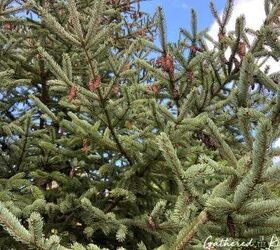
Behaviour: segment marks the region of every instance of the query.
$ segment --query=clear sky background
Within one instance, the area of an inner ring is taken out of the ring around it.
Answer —
[[[162,6],[165,12],[167,29],[167,34],[169,41],[177,41],[180,27],[183,27],[189,30],[190,28],[190,24],[191,18],[190,14],[192,8],[196,10],[198,18],[198,24],[199,30],[205,29],[206,27],[210,27],[214,21],[214,18],[213,18],[209,8],[210,0],[149,0],[142,2],[142,10],[153,14],[156,10],[157,6]],[[219,12],[221,12],[227,0],[213,0]]]

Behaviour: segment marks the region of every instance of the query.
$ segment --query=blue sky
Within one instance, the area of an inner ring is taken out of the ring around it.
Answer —
[[[191,8],[195,9],[197,13],[198,19],[198,23],[199,31],[207,27],[210,27],[214,20],[212,16],[209,8],[210,0],[148,0],[141,3],[143,10],[150,13],[154,13],[157,7],[158,6],[162,6],[165,12],[167,29],[167,35],[169,41],[177,41],[180,27],[185,27],[188,31],[190,28],[190,16]],[[219,12],[222,10],[227,0],[213,0]]]

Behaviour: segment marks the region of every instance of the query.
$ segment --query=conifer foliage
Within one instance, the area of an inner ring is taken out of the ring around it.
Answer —
[[[228,0],[222,16],[218,14],[213,1],[210,8],[219,26],[217,37],[210,37],[207,30],[197,31],[197,13],[192,9],[191,32],[182,28],[178,43],[168,43],[163,9],[159,8],[153,17],[142,12],[139,0],[25,1],[0,0],[0,207],[0,249],[72,249],[77,250],[120,249],[139,249],[178,250],[211,248],[203,243],[209,236],[243,241],[280,234],[280,199],[276,190],[280,176],[279,166],[273,164],[273,157],[280,155],[280,149],[272,145],[280,137],[280,72],[270,72],[267,59],[280,60],[279,24],[280,0],[265,0],[266,19],[259,30],[248,29],[243,15],[236,20],[235,31],[226,30],[234,4],[234,0]],[[153,42],[157,34],[161,43]]]

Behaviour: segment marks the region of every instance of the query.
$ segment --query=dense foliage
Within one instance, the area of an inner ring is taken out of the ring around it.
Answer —
[[[273,165],[273,157],[280,155],[280,148],[271,147],[280,134],[280,105],[279,72],[271,73],[266,64],[267,59],[279,60],[280,56],[279,26],[280,0],[265,0],[266,19],[258,31],[247,28],[243,15],[236,20],[235,31],[225,30],[233,8],[233,0],[228,1],[222,16],[218,14],[213,3],[209,6],[220,27],[217,39],[209,36],[207,30],[197,31],[196,11],[192,10],[191,31],[181,29],[178,43],[167,43],[164,14],[160,7],[153,17],[141,12],[140,1],[118,0],[18,1],[0,0],[0,216],[0,249],[23,249],[27,246],[34,249],[153,249],[164,250],[203,249],[205,240],[211,235],[215,239],[227,237],[236,242],[269,237],[280,232],[279,194],[275,192],[280,176],[280,167]]]

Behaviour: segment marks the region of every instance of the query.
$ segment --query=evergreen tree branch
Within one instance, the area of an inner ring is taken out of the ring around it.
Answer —
[[[133,163],[133,162],[128,155],[121,144],[116,134],[109,115],[108,111],[106,107],[105,101],[99,88],[98,87],[97,91],[99,99],[101,103],[101,106],[105,113],[108,124],[108,126],[121,153],[125,156],[131,166]],[[91,60],[87,49],[83,45],[83,49],[86,56],[88,62],[90,66],[92,76],[95,76],[95,72],[94,67]]]
[[[172,248],[172,249],[177,250],[184,250],[191,241],[198,231],[198,228],[202,225],[206,223],[209,219],[208,213],[207,210],[203,210],[192,224],[182,229],[181,230],[178,235],[176,240]]]
[[[21,166],[23,162],[26,152],[28,142],[29,138],[29,133],[31,122],[31,117],[27,117],[25,125],[25,134],[23,135],[24,139],[23,137],[24,142],[23,140],[23,145],[20,156],[19,157],[18,164],[17,162],[16,168],[16,172],[20,170],[21,170]]]
[[[20,224],[18,220],[10,211],[6,209],[2,203],[0,203],[0,222],[5,229],[17,240],[22,242],[25,244],[29,244],[31,241],[31,234]]]

